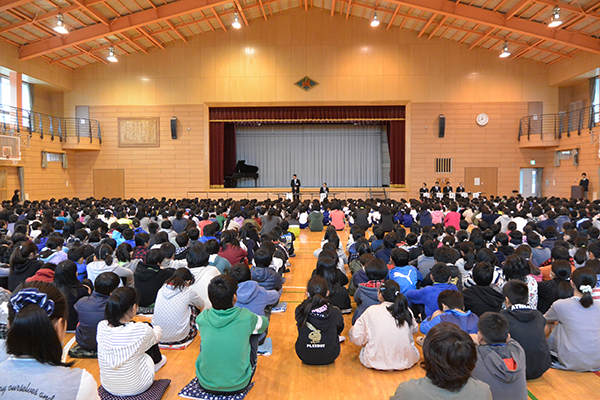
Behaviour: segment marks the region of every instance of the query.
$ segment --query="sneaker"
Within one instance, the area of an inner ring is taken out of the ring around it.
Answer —
[[[166,356],[164,355],[162,355],[161,361],[159,363],[155,364],[155,372],[157,372],[166,364],[167,360]]]
[[[425,336],[420,336],[416,338],[416,343],[420,346],[422,347],[424,342]]]
[[[345,336],[338,336],[339,342],[340,343],[344,342],[346,338]]]
[[[343,309],[341,310],[342,314],[349,314],[353,311],[352,310],[351,308],[347,309]]]

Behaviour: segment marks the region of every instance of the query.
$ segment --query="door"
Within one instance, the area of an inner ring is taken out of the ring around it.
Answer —
[[[522,196],[526,198],[534,196],[541,197],[542,168],[520,168],[520,185],[519,190]]]
[[[90,138],[89,110],[89,106],[76,106],[76,126],[78,137],[83,137]]]
[[[465,170],[465,177],[464,181],[466,190],[474,193],[478,192],[485,196],[497,195],[497,167],[467,167]]]
[[[98,199],[103,197],[112,198],[125,198],[124,189],[124,169],[93,169],[94,183],[94,197]]]

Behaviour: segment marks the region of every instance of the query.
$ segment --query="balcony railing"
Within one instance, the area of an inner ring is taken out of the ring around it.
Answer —
[[[598,124],[600,124],[600,106],[597,105],[567,112],[562,112],[555,114],[539,114],[531,115],[521,118],[519,128],[518,141],[525,137],[528,141],[531,135],[541,135],[541,139],[560,139],[564,133],[570,138],[571,133],[576,132],[579,136],[583,132],[591,130]]]
[[[75,140],[79,143],[83,140],[88,140],[91,144],[95,138],[101,143],[102,141],[100,123],[96,120],[77,118],[68,118],[52,116],[15,107],[0,104],[0,129],[19,134],[27,134],[31,137],[34,133],[39,134],[42,139],[46,136],[50,136],[51,140],[57,139],[61,142],[69,142]]]

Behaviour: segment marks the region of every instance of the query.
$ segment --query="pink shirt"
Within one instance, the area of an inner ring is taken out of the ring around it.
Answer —
[[[440,223],[442,223],[444,217],[444,213],[441,210],[431,211],[432,218],[432,222],[434,225]]]
[[[331,210],[330,215],[331,225],[335,227],[336,230],[343,230],[345,226],[345,215],[343,211],[339,210]]]
[[[451,211],[446,214],[445,221],[445,225],[446,227],[451,226],[455,227],[458,231],[460,228],[460,217],[461,217],[460,213]]]

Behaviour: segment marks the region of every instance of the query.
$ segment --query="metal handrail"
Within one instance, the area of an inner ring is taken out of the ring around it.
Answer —
[[[69,138],[76,138],[79,144],[82,138],[87,139],[88,137],[91,144],[96,138],[101,144],[102,140],[100,125],[99,121],[90,119],[59,117],[44,114],[6,105],[0,104],[0,126],[5,131],[12,131],[20,134],[22,129],[26,130],[30,137],[35,133],[39,134],[42,140],[45,134],[50,134],[52,140],[58,137],[60,142],[67,142]]]
[[[560,139],[564,133],[570,138],[571,132],[575,132],[579,135],[585,130],[592,130],[596,125],[600,123],[600,105],[594,105],[592,106],[566,112],[561,112],[553,114],[535,114],[526,116],[520,119],[519,125],[518,140],[526,135],[528,141],[532,135],[540,135],[542,139],[549,136],[555,139]]]

